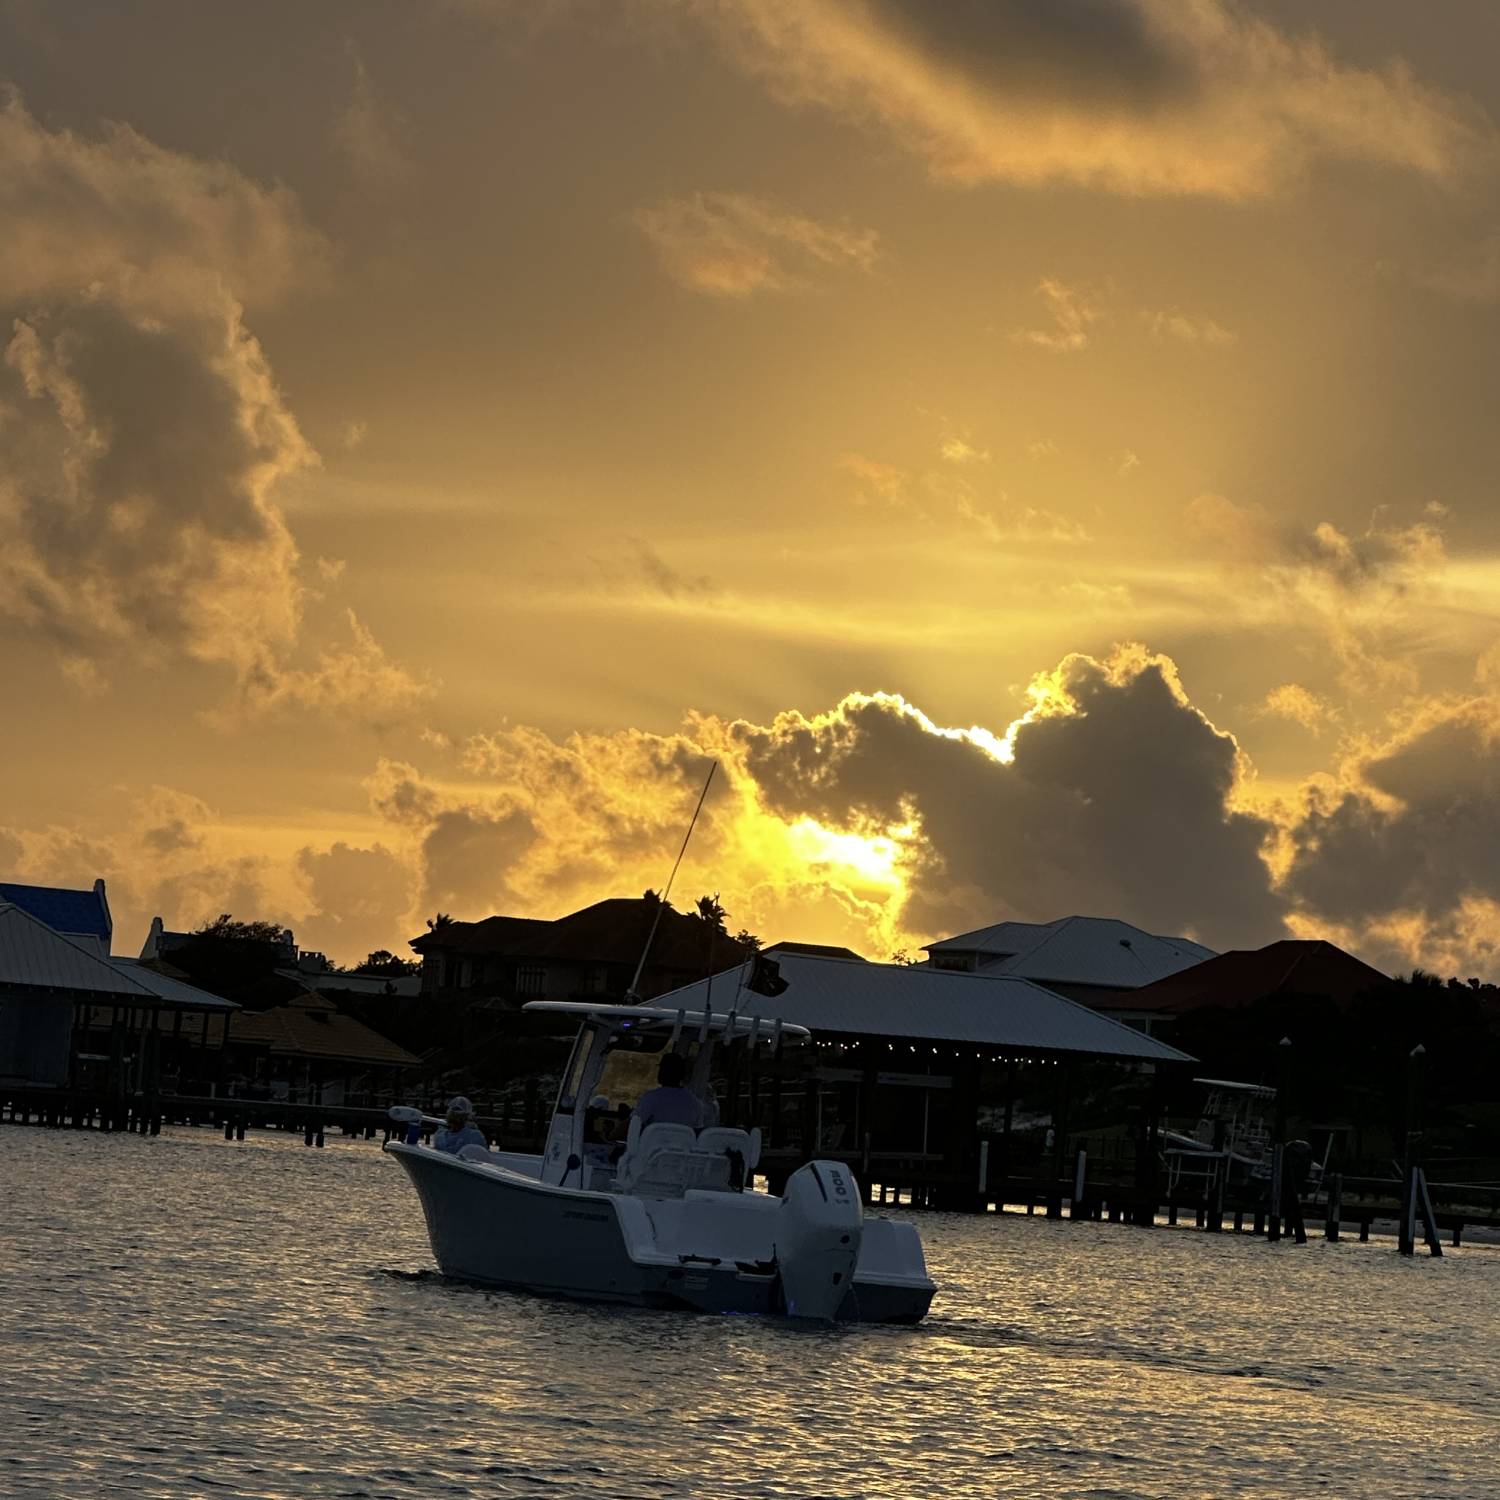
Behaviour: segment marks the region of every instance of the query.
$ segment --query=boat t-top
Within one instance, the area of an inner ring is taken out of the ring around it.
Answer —
[[[761,1148],[760,1130],[641,1121],[631,1108],[654,1080],[663,1054],[677,1053],[687,1069],[687,1084],[712,1116],[710,1076],[718,1048],[777,1049],[807,1041],[806,1028],[763,1017],[649,1006],[533,1000],[523,1009],[576,1016],[580,1023],[541,1155],[495,1152],[471,1144],[456,1155],[396,1140],[384,1146],[406,1168],[422,1203],[434,1255],[443,1274],[470,1282],[574,1298],[718,1313],[765,1314],[829,1321],[916,1322],[926,1313],[936,1289],[927,1273],[919,1237],[911,1224],[865,1214],[859,1186],[844,1162],[813,1160],[790,1174],[780,1196],[755,1187]]]

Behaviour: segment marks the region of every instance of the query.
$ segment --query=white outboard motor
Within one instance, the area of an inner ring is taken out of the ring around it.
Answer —
[[[845,1166],[840,1162],[814,1161],[797,1170],[786,1182],[774,1246],[788,1316],[832,1321],[851,1287],[863,1229],[863,1209],[857,1184]]]

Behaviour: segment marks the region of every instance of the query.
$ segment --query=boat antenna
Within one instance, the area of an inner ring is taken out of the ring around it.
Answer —
[[[710,768],[679,851],[666,884],[658,899],[652,922],[633,978],[625,997],[627,1001],[639,1002],[638,988],[662,913],[667,904],[668,897],[700,812],[717,768],[717,760],[711,762]]]

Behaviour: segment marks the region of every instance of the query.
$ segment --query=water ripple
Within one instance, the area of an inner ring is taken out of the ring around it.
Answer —
[[[0,1136],[0,1399],[0,1495],[392,1500],[493,1496],[804,1500],[820,1497],[1164,1497],[1375,1489],[1386,1499],[1500,1495],[1493,1415],[1500,1406],[1500,1251],[1469,1246],[1439,1262],[1403,1262],[1386,1243],[1270,1247],[1246,1237],[1027,1219],[920,1218],[941,1297],[919,1329],[803,1326],[606,1308],[498,1294],[447,1281],[433,1269],[419,1210],[400,1171],[369,1144],[333,1139],[323,1152],[275,1135],[229,1144],[208,1132],[169,1131],[156,1141],[10,1128]]]

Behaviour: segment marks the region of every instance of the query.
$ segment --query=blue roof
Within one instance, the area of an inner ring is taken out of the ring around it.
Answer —
[[[102,895],[94,889],[78,890],[18,884],[0,883],[0,901],[16,905],[58,933],[75,935],[84,934],[98,936],[104,943],[107,951],[112,934],[110,917]]]

